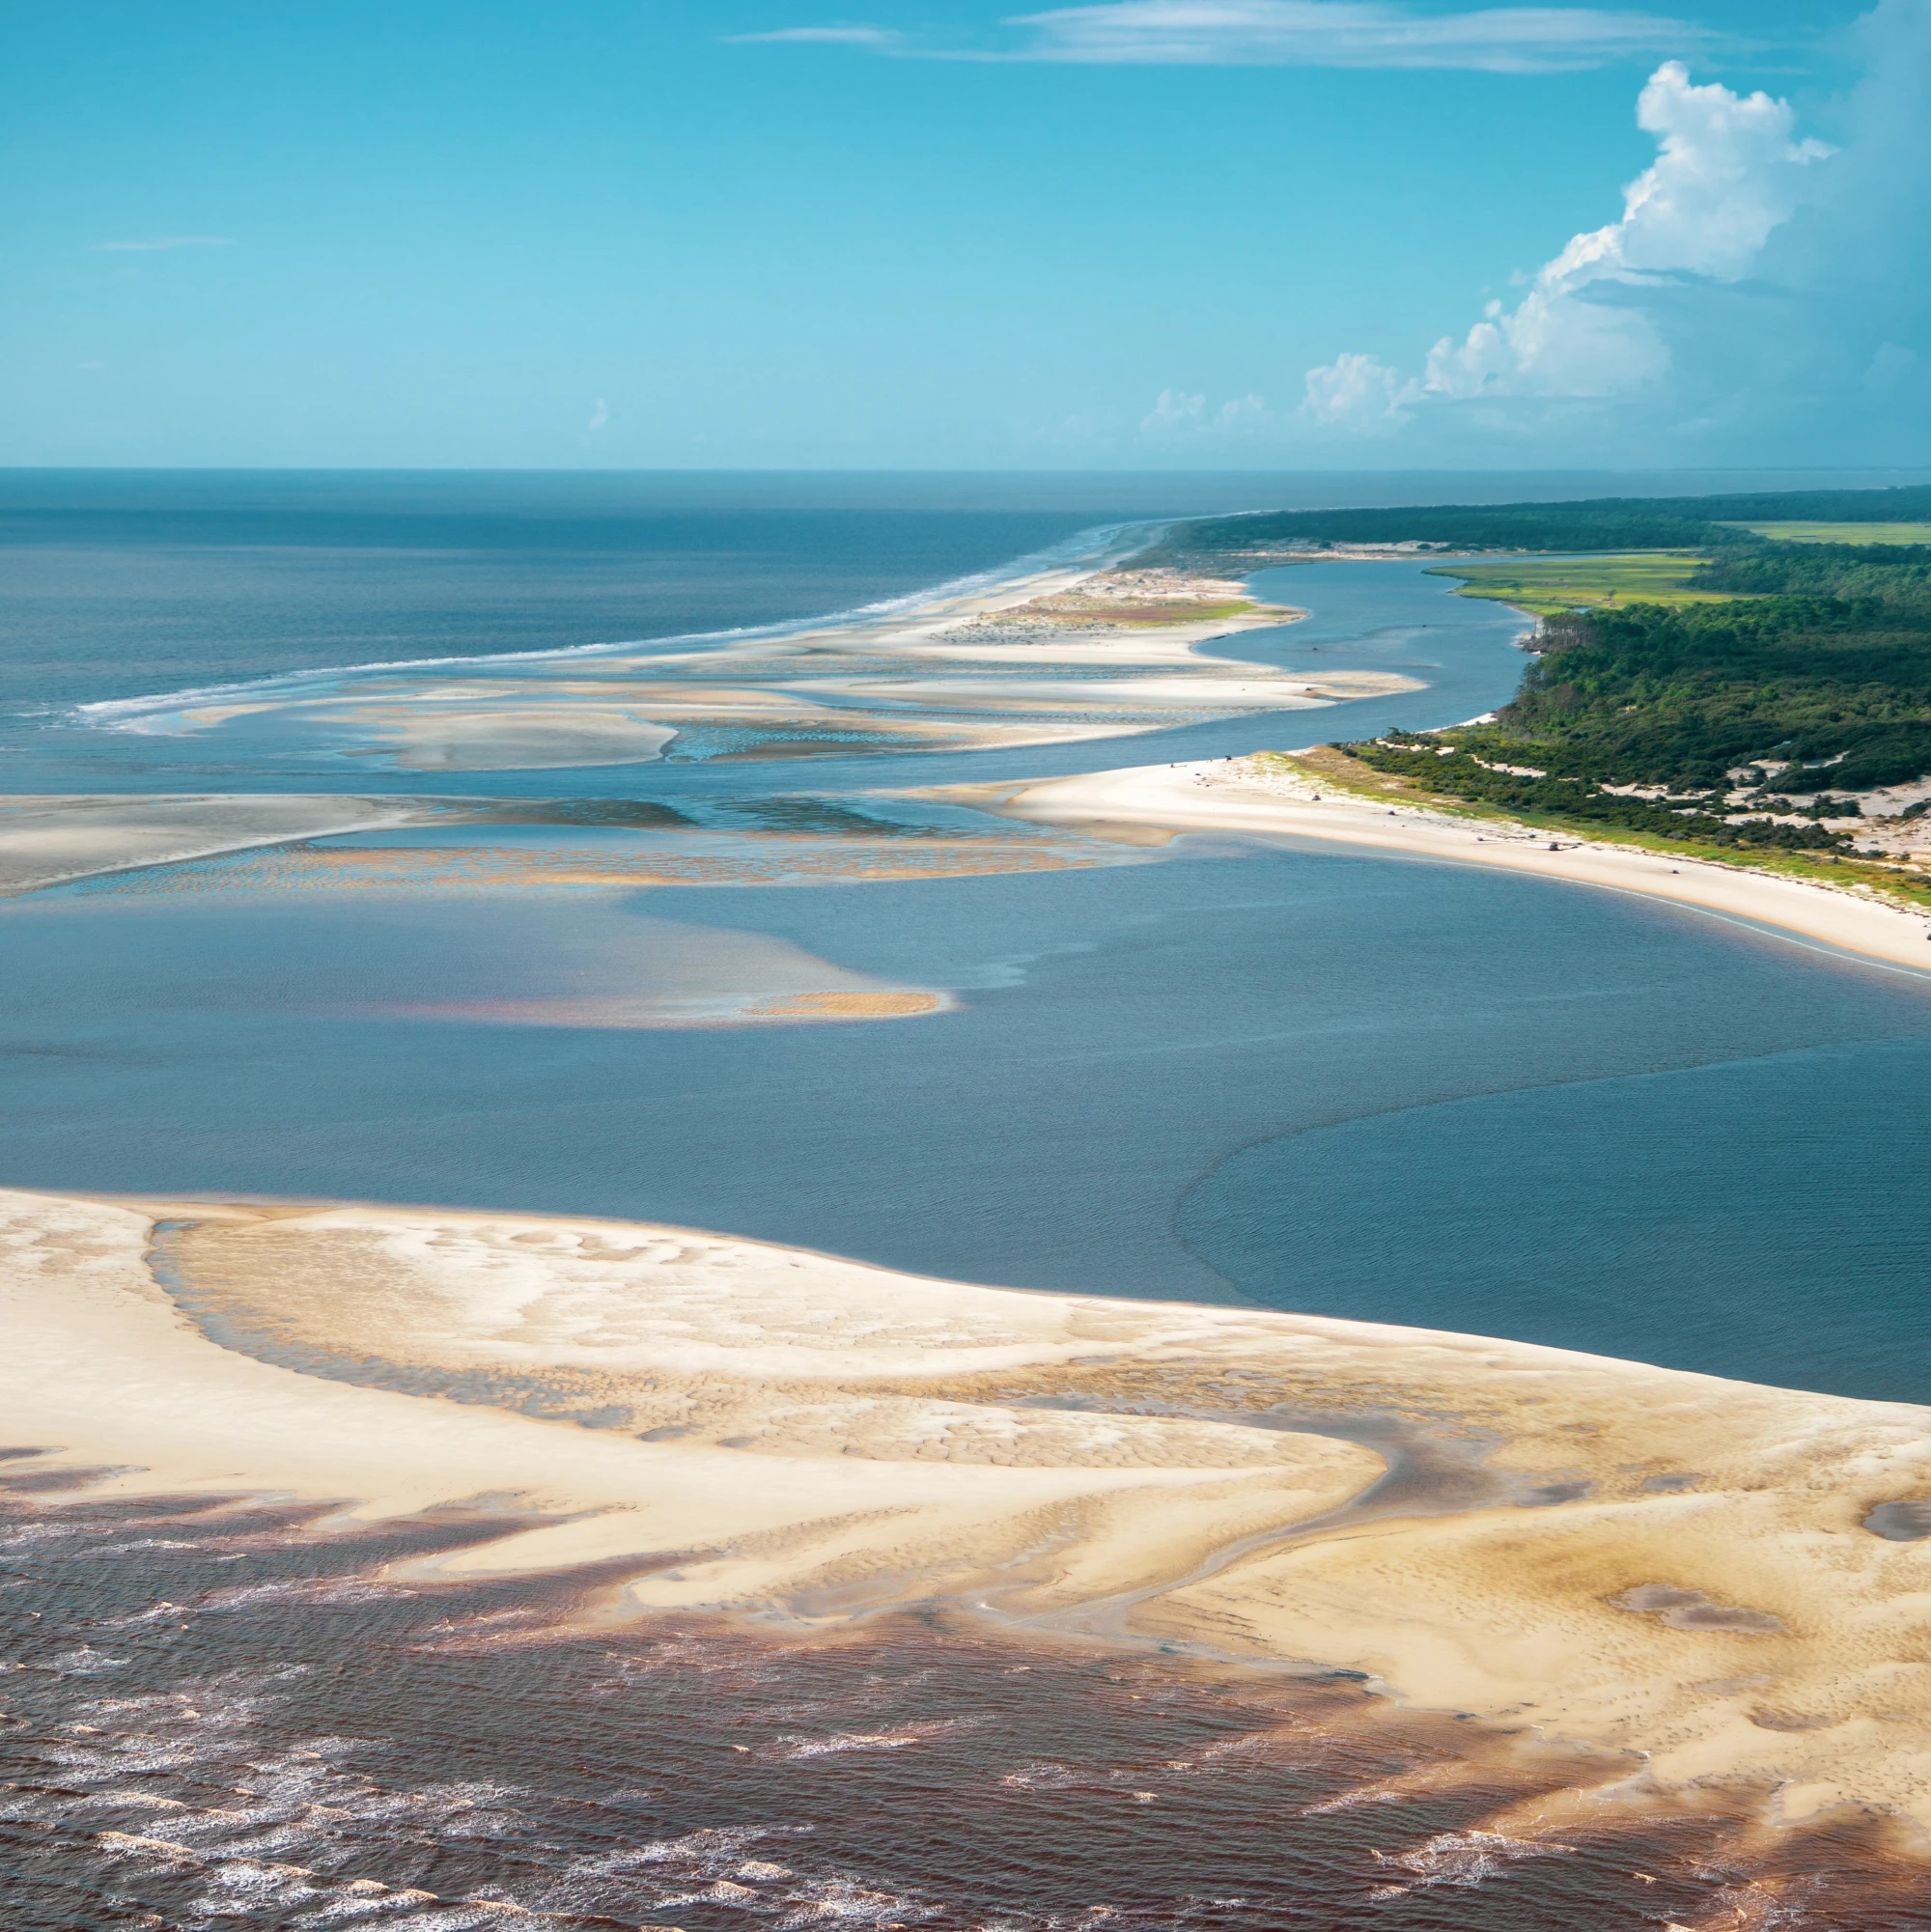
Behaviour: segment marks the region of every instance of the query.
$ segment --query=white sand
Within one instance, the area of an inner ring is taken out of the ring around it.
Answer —
[[[256,692],[116,714],[118,729],[202,733],[270,716],[335,751],[384,756],[403,768],[469,770],[583,767],[657,761],[684,731],[721,733],[746,742],[841,750],[1010,747],[1141,732],[1190,718],[1323,706],[1346,698],[1414,688],[1412,679],[1359,671],[1313,681],[1202,651],[1213,640],[1291,621],[1305,613],[1263,604],[1182,623],[1107,622],[1102,598],[1091,622],[1055,615],[1105,568],[1102,560],[1016,577],[915,606],[695,649],[680,639],[582,657],[439,675],[411,670],[286,679]],[[1141,572],[1136,583],[1161,576],[1179,610],[1243,602],[1239,585]]]
[[[1885,962],[1931,969],[1931,918],[1861,894],[1746,869],[1536,831],[1532,828],[1374,800],[1327,790],[1315,779],[1271,774],[1245,760],[1128,768],[1031,785],[994,808],[1031,822],[1083,826],[1157,826],[1178,831],[1224,830],[1288,834],[1506,869],[1662,899],[1772,927]]]
[[[1476,1337],[1233,1309],[1025,1294],[921,1279],[792,1249],[655,1226],[415,1210],[122,1204],[0,1195],[0,1399],[8,1442],[49,1446],[49,1461],[114,1469],[80,1495],[266,1492],[390,1517],[466,1498],[517,1497],[551,1520],[465,1551],[449,1568],[494,1573],[630,1555],[658,1559],[620,1594],[631,1607],[713,1608],[834,1620],[882,1606],[945,1602],[1008,1621],[1206,1643],[1232,1654],[1362,1670],[1404,1698],[1600,1748],[1605,1781],[1756,1790],[1773,1821],[1862,1806],[1931,1821],[1931,1542],[1888,1542],[1860,1526],[1875,1503],[1931,1495],[1931,1410],[1794,1393]],[[1363,1493],[1383,1464],[1356,1442],[1243,1425],[1240,1417],[1282,1401],[1306,1412],[1396,1415],[1468,1463],[1476,1490],[1294,1532]],[[142,1256],[154,1218],[190,1218],[169,1260],[208,1305],[291,1360],[385,1363],[417,1379],[415,1396],[294,1372],[204,1339],[154,1287]],[[445,1376],[463,1377],[463,1403],[434,1393]]]

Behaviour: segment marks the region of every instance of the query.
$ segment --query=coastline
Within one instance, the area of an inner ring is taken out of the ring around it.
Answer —
[[[1247,759],[1125,768],[1015,788],[1002,799],[985,799],[981,808],[1015,818],[1104,833],[1106,826],[1159,827],[1170,832],[1243,831],[1282,834],[1503,869],[1657,899],[1761,926],[1891,966],[1931,971],[1931,917],[1855,893],[1698,859],[1542,831],[1508,821],[1461,817],[1412,805],[1392,806],[1335,792],[1310,777],[1273,772]]]
[[[282,752],[291,737],[333,757],[374,758],[401,770],[455,773],[833,755],[883,750],[1007,748],[1121,735],[1244,712],[1308,708],[1416,687],[1400,674],[1356,671],[1314,680],[1204,651],[1215,640],[1300,620],[1305,612],[1255,601],[1238,581],[1198,573],[1123,567],[1145,543],[1115,538],[1068,562],[1026,559],[1003,575],[944,587],[890,606],[762,630],[559,652],[308,672],[242,685],[83,706],[74,715],[96,729],[180,737],[274,732]]]
[[[904,1610],[986,1620],[1017,1641],[1077,1637],[1309,1673],[1351,1672],[1409,1707],[1451,1712],[1590,1752],[1576,1802],[1748,1800],[1765,1824],[1805,1824],[1861,1808],[1931,1826],[1931,1669],[1918,1658],[1931,1542],[1916,1532],[1931,1487],[1931,1411],[1778,1389],[1491,1338],[1236,1308],[1126,1302],[923,1279],[800,1250],[653,1225],[419,1209],[92,1199],[2,1195],[11,1348],[0,1363],[17,1471],[80,1477],[45,1503],[249,1495],[332,1506],[335,1528],[484,1506],[521,1517],[508,1532],[434,1559],[424,1577],[487,1579],[605,1566],[592,1619],[716,1612],[826,1632]]]

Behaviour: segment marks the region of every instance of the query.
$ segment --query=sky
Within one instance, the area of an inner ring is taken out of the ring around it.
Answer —
[[[1679,8],[1423,6],[1385,0],[1113,0],[1029,13],[962,0],[334,0],[326,7],[70,0],[0,12],[0,464],[256,466],[1233,468],[1864,465],[1931,462],[1931,0],[1705,0]]]

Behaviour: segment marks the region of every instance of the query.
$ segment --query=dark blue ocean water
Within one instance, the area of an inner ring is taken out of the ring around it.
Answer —
[[[1189,839],[1125,865],[985,878],[610,892],[294,892],[71,888],[0,904],[0,1182],[42,1187],[344,1196],[641,1217],[724,1229],[978,1281],[1224,1300],[1510,1335],[1843,1393],[1931,1400],[1931,1131],[1917,1101],[1931,1071],[1931,983],[1679,908],[1456,865],[1248,839]],[[1102,517],[1230,507],[1250,481],[1041,486],[907,487],[910,509],[791,484],[658,491],[635,518],[555,486],[468,485],[249,484],[123,484],[8,513],[40,530],[41,599],[15,665],[15,689],[70,698],[373,655],[543,647],[798,616],[993,565]],[[1339,664],[1406,669],[1427,687],[1400,698],[1033,751],[812,764],[811,791],[1022,776],[1453,721],[1500,703],[1522,669],[1514,618],[1406,565],[1325,565],[1268,574],[1262,588],[1312,610],[1309,623],[1242,639],[1243,654],[1313,670]],[[670,925],[723,945],[777,938],[846,969],[959,994],[957,1011],[912,1023],[679,1032],[466,1023],[369,1009],[569,990],[586,969],[656,971]],[[16,728],[14,788],[267,782],[165,763],[165,744],[26,719]],[[804,787],[799,768],[777,765],[468,775],[443,789],[692,800]],[[107,630],[86,583],[135,584]]]

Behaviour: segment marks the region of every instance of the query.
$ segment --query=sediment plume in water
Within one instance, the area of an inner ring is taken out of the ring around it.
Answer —
[[[0,1847],[9,1928],[421,1927],[683,1927],[688,1932],[838,1925],[1049,1932],[1248,1926],[1312,1932],[1617,1932],[1675,1924],[1706,1932],[1786,1925],[1834,1932],[1902,1932],[1928,1924],[1923,1867],[1881,1821],[1768,1834],[1720,1795],[1665,1808],[1637,1788],[1579,1804],[1600,1762],[1453,1718],[1404,1712],[1346,1676],[1287,1675],[898,1616],[826,1633],[685,1612],[600,1623],[592,1612],[621,1573],[606,1567],[495,1581],[427,1581],[425,1560],[487,1543],[517,1525],[481,1509],[331,1529],[311,1510],[210,1497],[90,1500],[90,1475],[24,1455],[0,1464],[0,1610],[10,1667],[0,1685]]]

